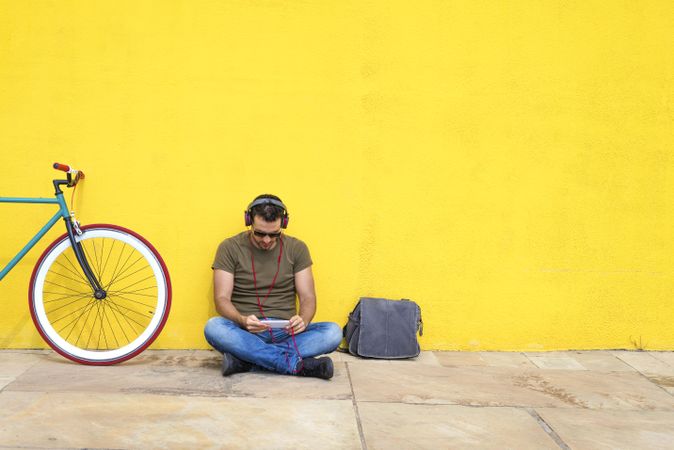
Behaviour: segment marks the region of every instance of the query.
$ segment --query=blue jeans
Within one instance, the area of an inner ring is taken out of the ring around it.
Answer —
[[[241,328],[235,323],[223,317],[210,318],[205,327],[204,332],[206,339],[211,346],[221,353],[227,352],[242,360],[267,370],[284,374],[293,374],[302,358],[312,357],[334,351],[340,344],[342,337],[342,330],[336,323],[326,322],[310,323],[306,330],[299,334],[295,335],[296,349],[291,336],[282,329],[273,329],[273,342],[270,332],[252,333]]]

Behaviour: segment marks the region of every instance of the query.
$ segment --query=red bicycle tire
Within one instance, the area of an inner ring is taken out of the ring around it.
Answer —
[[[169,271],[162,257],[153,245],[143,237],[137,233],[131,230],[117,225],[107,224],[91,224],[80,227],[82,231],[97,229],[111,229],[132,235],[146,246],[155,257],[160,266],[165,278],[166,288],[166,303],[165,312],[159,324],[156,329],[146,341],[139,347],[130,353],[118,358],[96,361],[80,358],[65,351],[56,345],[47,335],[44,331],[37,317],[33,300],[34,288],[37,274],[44,260],[54,247],[60,244],[64,239],[68,239],[67,232],[57,238],[46,248],[38,259],[35,265],[30,278],[28,297],[29,307],[34,325],[44,341],[56,352],[62,356],[68,359],[81,364],[99,366],[112,365],[127,361],[137,356],[149,347],[161,333],[168,319],[170,312],[172,301],[172,286]]]

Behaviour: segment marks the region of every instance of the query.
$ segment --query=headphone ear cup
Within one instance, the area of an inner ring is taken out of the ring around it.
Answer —
[[[251,218],[250,213],[251,212],[248,211],[244,212],[244,216],[245,226],[247,227],[252,225],[252,221]]]
[[[286,229],[288,225],[289,220],[289,216],[288,215],[284,215],[281,222],[281,228]]]

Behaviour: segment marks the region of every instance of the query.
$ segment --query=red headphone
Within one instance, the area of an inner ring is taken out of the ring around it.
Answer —
[[[250,203],[244,213],[245,226],[247,227],[253,225],[253,216],[252,209],[257,206],[262,205],[271,205],[281,209],[281,228],[286,229],[288,225],[289,219],[289,215],[286,206],[279,200],[265,196],[260,196]]]

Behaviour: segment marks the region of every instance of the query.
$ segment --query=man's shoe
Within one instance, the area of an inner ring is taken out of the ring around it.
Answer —
[[[298,364],[299,370],[297,373],[298,376],[311,377],[315,377],[328,380],[333,377],[334,368],[332,360],[328,357],[315,358],[309,357],[310,358],[305,358]]]
[[[249,371],[252,367],[252,364],[246,362],[239,359],[233,355],[226,352],[223,353],[222,372],[222,376],[228,376],[232,374]]]

